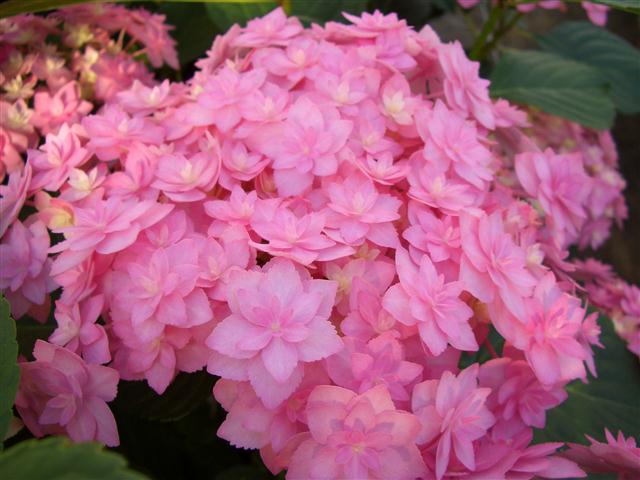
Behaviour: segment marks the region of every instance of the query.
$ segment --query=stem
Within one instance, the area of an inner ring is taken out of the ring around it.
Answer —
[[[522,16],[522,13],[517,13],[500,29],[496,32],[491,41],[482,50],[480,54],[480,58],[484,58],[495,48],[498,41],[502,39],[518,22]]]
[[[486,340],[485,338],[484,345],[487,349],[493,358],[499,358],[495,350],[487,338]]]
[[[496,24],[503,14],[504,10],[500,3],[492,8],[490,15],[483,27],[479,35],[471,49],[469,56],[472,60],[480,60],[480,54],[483,50],[487,39],[492,32]]]

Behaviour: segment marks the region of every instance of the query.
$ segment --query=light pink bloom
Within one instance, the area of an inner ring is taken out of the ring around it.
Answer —
[[[145,46],[145,52],[152,66],[158,69],[164,63],[177,70],[179,66],[178,56],[175,47],[176,43],[169,33],[174,27],[165,23],[166,17],[160,14],[150,12],[144,9],[127,10],[130,22],[127,26],[127,33],[140,42]]]
[[[423,255],[419,267],[412,262],[406,250],[399,247],[396,251],[396,266],[400,282],[389,288],[383,299],[383,306],[401,323],[408,326],[417,325],[421,339],[434,356],[441,354],[446,348],[448,343],[460,350],[474,351],[479,349],[468,320],[474,312],[459,297],[463,289],[462,283],[457,281],[445,283],[444,275],[438,273],[428,255]]]
[[[354,480],[367,478],[409,480],[426,474],[426,468],[414,443],[421,425],[413,414],[396,409],[385,386],[379,385],[360,395],[341,387],[324,385],[316,387],[309,396],[306,411],[311,438],[300,444],[292,456],[287,477],[295,480],[310,479],[341,478]]]
[[[205,199],[208,192],[212,190],[218,179],[220,171],[221,160],[219,147],[216,145],[208,151],[200,152],[189,156],[177,153],[164,155],[159,158],[155,173],[156,179],[150,186],[160,189],[167,197],[175,202],[193,202]]]
[[[360,276],[353,279],[351,290],[349,296],[349,313],[341,323],[340,328],[343,333],[354,338],[365,342],[377,335],[383,334],[386,332],[393,331],[398,327],[395,318],[383,307],[380,293],[376,291],[376,288],[364,280]]]
[[[55,230],[65,234],[65,240],[57,244],[50,249],[51,253],[66,252],[69,259],[73,258],[76,264],[88,257],[93,251],[104,255],[118,252],[134,243],[140,231],[158,222],[163,218],[173,209],[173,205],[164,205],[151,201],[123,201],[115,196],[103,201],[98,201],[85,208],[74,208],[74,225]],[[63,264],[59,263],[56,272],[60,274]]]
[[[379,33],[391,30],[396,30],[406,28],[406,20],[398,18],[397,14],[391,13],[386,15],[377,10],[372,13],[364,12],[360,17],[346,13],[342,15],[354,25],[350,29],[356,36],[364,38],[372,38],[377,37]]]
[[[87,147],[90,151],[94,152],[99,159],[106,161],[115,159],[130,150],[135,142],[151,145],[161,144],[165,134],[162,127],[154,125],[150,120],[140,117],[131,117],[116,104],[108,104],[100,114],[85,117],[82,121],[82,125],[86,130],[89,140]]]
[[[354,249],[346,245],[338,244],[322,233],[325,223],[325,215],[321,213],[309,213],[299,217],[289,209],[280,205],[280,199],[271,201],[265,201],[258,205],[251,220],[251,228],[268,243],[249,242],[252,247],[275,256],[289,258],[304,265],[309,265],[316,261],[328,261],[347,256],[353,253]]]
[[[286,49],[276,48],[269,48],[257,51],[252,58],[254,65],[267,69],[271,73],[278,76],[285,77],[293,84],[298,82],[312,71],[312,67],[317,64],[318,58],[318,43],[310,37],[298,37],[287,43]]]
[[[278,7],[265,16],[258,18],[249,21],[243,32],[234,39],[231,44],[237,47],[263,47],[273,45],[285,45],[294,37],[302,32],[303,28],[299,20],[293,16],[288,19],[282,7]]]
[[[96,322],[102,311],[104,304],[104,296],[96,295],[78,303],[68,305],[59,301],[56,304],[55,316],[58,326],[49,338],[50,343],[64,347],[71,352],[79,354],[88,364],[107,364],[111,359],[108,340],[104,327]]]
[[[269,163],[269,159],[262,156],[258,153],[248,151],[245,144],[241,142],[234,142],[226,140],[222,145],[221,155],[222,161],[222,167],[219,180],[221,185],[227,189],[232,190],[235,183],[247,181],[251,180],[260,174]]]
[[[479,62],[474,62],[468,59],[460,43],[456,41],[452,43],[438,45],[438,59],[444,75],[443,83],[445,96],[449,105],[455,109],[475,118],[480,124],[489,129],[493,129],[496,125],[491,101],[489,97],[488,89],[489,81],[479,78]]]
[[[568,443],[569,449],[562,455],[576,462],[588,472],[599,473],[617,473],[619,479],[632,479],[640,476],[640,449],[636,445],[636,440],[632,437],[625,438],[622,432],[618,432],[617,438],[612,435],[609,430],[605,428],[606,443],[598,441],[589,436],[585,435],[592,444],[588,446],[572,443]]]
[[[33,434],[39,437],[49,434],[66,434],[75,442],[97,441],[108,446],[118,446],[119,440],[115,419],[106,403],[113,400],[116,395],[119,376],[116,370],[103,366],[87,364],[77,355],[66,349],[37,339],[33,353],[35,361],[21,363],[21,379],[16,401],[16,407],[22,419]]]
[[[32,168],[28,163],[21,172],[19,171],[10,174],[7,183],[0,186],[0,195],[3,195],[0,199],[0,238],[2,238],[7,230],[17,218],[27,197],[27,193],[31,182],[32,174]]]
[[[577,153],[556,155],[550,148],[543,153],[539,152],[529,152],[518,154],[515,159],[515,167],[518,179],[526,192],[537,200],[547,216],[548,222],[559,230],[568,232],[572,237],[576,235],[586,217],[586,213],[584,209],[587,198],[590,194],[591,182],[584,169],[582,155]]]
[[[313,280],[299,272],[290,260],[273,259],[260,271],[235,271],[230,274],[228,284],[228,303],[232,313],[218,325],[207,340],[207,345],[214,351],[208,365],[208,371],[221,377],[242,381],[249,380],[257,395],[268,408],[274,408],[291,395],[302,379],[305,363],[328,357],[342,348],[342,343],[328,319],[335,299],[336,283],[324,280]]]
[[[71,81],[58,90],[53,95],[46,91],[42,91],[35,94],[34,99],[34,113],[31,121],[40,131],[44,135],[51,133],[56,133],[61,126],[65,123],[71,125],[78,122],[87,114],[91,111],[93,107],[91,103],[84,100],[80,97],[80,90],[77,81]]]
[[[421,422],[422,428],[416,442],[428,448],[436,448],[436,479],[441,480],[454,457],[472,472],[476,467],[476,457],[474,451],[474,441],[482,437],[495,422],[495,418],[484,403],[491,392],[489,388],[477,388],[478,364],[474,364],[455,376],[449,371],[444,372],[440,380],[429,380],[419,384],[413,389],[412,409]]]
[[[168,79],[158,85],[148,86],[135,79],[132,85],[128,90],[117,93],[118,103],[129,113],[143,115],[172,106],[180,102],[183,88],[181,84],[171,84]]]
[[[336,385],[362,393],[377,385],[382,384],[386,386],[392,399],[400,406],[408,406],[412,386],[421,380],[422,366],[405,360],[405,354],[403,346],[392,332],[386,332],[370,340],[366,343],[360,340],[348,337],[344,337],[345,349],[326,359],[327,370],[331,378]]]
[[[369,178],[375,182],[384,185],[391,185],[402,181],[407,175],[409,171],[409,164],[405,159],[394,163],[393,155],[387,150],[375,156],[369,155],[365,157],[361,157],[355,161],[356,166]]]
[[[207,214],[214,219],[221,224],[219,230],[223,230],[228,225],[238,225],[247,226],[252,218],[257,200],[257,192],[253,191],[248,193],[245,192],[240,185],[235,185],[232,190],[228,200],[213,200],[204,203],[204,208]]]
[[[98,60],[90,66],[91,74],[96,79],[94,93],[96,99],[105,102],[112,100],[120,92],[126,90],[137,80],[147,85],[151,85],[155,82],[152,75],[142,62],[137,61],[128,54],[124,52],[120,52],[113,54],[103,51],[99,53],[95,52]],[[89,52],[92,47],[86,47]]]
[[[464,288],[481,301],[486,303],[494,301],[495,297],[499,296],[510,311],[521,321],[525,321],[524,299],[530,296],[536,282],[532,275],[525,267],[526,262],[524,250],[516,245],[510,236],[504,230],[504,226],[499,211],[488,216],[483,214],[480,219],[468,214],[460,216],[461,245],[463,252],[460,263],[460,280],[464,283]]]
[[[13,316],[18,319],[27,311],[31,304],[42,305],[48,298],[47,294],[55,289],[55,284],[50,277],[51,260],[47,258],[50,240],[48,232],[43,222],[32,220],[26,225],[17,220],[12,225],[3,238],[0,248],[0,288],[11,304]]]
[[[428,253],[432,261],[439,262],[451,259],[458,260],[460,252],[460,232],[454,217],[443,215],[439,218],[433,214],[431,210],[411,201],[409,207],[409,220],[412,225],[403,232],[403,236],[411,245],[410,250],[413,258],[418,259],[423,254]],[[414,248],[417,252],[414,256],[413,252]]]
[[[400,217],[398,210],[402,202],[397,198],[388,194],[380,194],[372,181],[360,174],[353,174],[341,183],[330,183],[327,187],[329,198],[327,220],[327,232],[329,236],[341,242],[355,246],[360,245],[367,239],[378,245],[389,247],[395,247],[398,242],[398,236],[392,222]]]
[[[432,110],[420,110],[416,118],[416,125],[419,133],[425,144],[423,151],[424,158],[428,162],[434,162],[443,171],[451,167],[459,177],[468,182],[479,189],[483,189],[488,181],[492,181],[493,175],[490,165],[492,157],[488,149],[479,143],[475,123],[467,121],[455,112],[448,109],[442,101],[438,100]]]
[[[403,75],[396,74],[384,83],[381,90],[382,98],[381,112],[398,125],[406,126],[413,123],[413,117],[414,113],[420,105],[419,100],[411,95],[410,87],[406,79]]]
[[[63,183],[67,180],[73,169],[82,165],[90,159],[90,152],[83,148],[77,135],[65,122],[56,133],[51,133],[47,135],[45,143],[37,150],[28,150],[28,161],[33,169],[33,176],[30,186],[30,191],[36,191],[40,189],[51,191],[59,190]]]
[[[540,383],[529,365],[525,361],[506,358],[491,359],[480,366],[479,375],[480,386],[491,388],[492,392],[487,401],[487,406],[496,417],[497,421],[492,430],[493,437],[508,439],[527,427],[544,428],[546,421],[545,415],[546,411],[562,403],[567,397],[567,393],[561,385],[544,386]]]

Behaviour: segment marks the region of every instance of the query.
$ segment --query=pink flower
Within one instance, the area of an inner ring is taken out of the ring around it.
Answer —
[[[438,58],[444,77],[443,83],[445,96],[449,105],[467,115],[474,117],[480,124],[489,129],[493,129],[495,125],[495,120],[491,102],[489,98],[488,89],[489,81],[479,78],[479,63],[471,61],[467,58],[460,43],[456,41],[452,43],[438,45]]]
[[[491,152],[479,143],[475,123],[465,120],[457,113],[449,110],[442,101],[438,100],[431,111],[421,110],[416,119],[416,124],[421,137],[425,143],[423,154],[426,162],[433,162],[438,165],[440,169],[447,170],[450,166],[459,177],[479,189],[484,189],[487,182],[492,180],[493,174],[489,165],[492,159]]]
[[[394,330],[397,326],[395,318],[383,307],[380,295],[372,285],[364,280],[360,277],[355,277],[353,283],[349,297],[349,313],[341,323],[340,328],[343,333],[358,340],[367,341],[373,337]]]
[[[222,230],[228,225],[240,225],[245,226],[249,225],[254,212],[257,199],[257,193],[253,191],[249,193],[244,192],[240,185],[234,186],[228,199],[226,200],[213,200],[204,203],[204,208],[207,214],[221,224]]]
[[[436,449],[436,479],[441,480],[454,457],[471,471],[475,471],[476,459],[474,452],[474,441],[482,437],[495,422],[495,418],[485,405],[487,397],[492,391],[487,388],[477,388],[478,364],[474,364],[455,376],[449,371],[444,372],[440,380],[429,380],[419,384],[413,389],[412,409],[421,422],[422,428],[416,442],[430,449]]]
[[[74,208],[74,214],[75,220],[72,226],[60,228],[57,232],[65,234],[65,240],[57,244],[50,249],[51,253],[65,252],[69,259],[73,258],[76,264],[88,257],[93,251],[104,255],[118,252],[134,243],[140,231],[156,223],[166,216],[172,209],[174,205],[162,205],[152,201],[123,201],[115,196],[105,200],[100,200],[85,208]],[[60,273],[64,265],[59,262],[56,272]]]
[[[367,239],[378,245],[389,247],[396,247],[398,240],[397,233],[392,223],[400,217],[398,210],[401,204],[400,200],[390,194],[380,194],[371,180],[360,174],[353,174],[341,183],[331,183],[326,187],[330,201],[327,205],[328,210],[327,221],[327,232],[329,236],[340,242],[355,246],[360,245]]]
[[[106,102],[114,98],[120,92],[126,90],[137,80],[149,86],[154,83],[153,76],[145,66],[140,62],[135,60],[124,52],[112,54],[103,51],[99,53],[94,51],[97,58],[96,62],[90,66],[90,75],[95,78],[95,99]],[[89,52],[91,47],[86,47]]]
[[[342,15],[354,25],[350,29],[356,36],[366,38],[377,37],[377,35],[385,31],[402,29],[406,27],[406,20],[398,18],[397,14],[393,13],[386,15],[377,10],[372,13],[364,12],[360,17],[346,13]]]
[[[28,161],[31,165],[34,173],[30,186],[30,191],[36,191],[42,189],[53,191],[59,190],[71,173],[73,169],[82,165],[90,159],[90,153],[81,146],[80,140],[75,132],[65,123],[60,128],[56,134],[52,133],[47,135],[45,143],[37,150],[28,150]]]
[[[387,80],[381,89],[382,97],[382,105],[381,112],[385,115],[397,125],[407,126],[413,123],[413,117],[414,113],[420,105],[419,100],[411,95],[410,87],[405,77],[401,75],[397,74]]]
[[[533,298],[526,302],[526,342],[524,346],[525,356],[541,383],[551,385],[557,382],[566,382],[578,378],[586,379],[586,372],[584,362],[590,354],[578,340],[586,312],[581,306],[579,299],[561,291],[557,284],[553,273],[548,273],[538,284],[535,289]]]
[[[529,297],[536,282],[525,266],[526,262],[524,251],[514,243],[511,237],[504,231],[504,227],[500,214],[496,212],[488,216],[483,214],[479,219],[467,214],[460,216],[461,245],[463,252],[460,263],[460,279],[464,284],[464,288],[481,301],[486,303],[494,301],[495,297],[499,296],[510,311],[522,322],[526,318],[524,308],[524,298]]]
[[[51,262],[47,257],[47,252],[49,248],[49,235],[43,223],[32,218],[27,227],[21,221],[15,221],[5,235],[0,247],[0,288],[11,304],[13,317],[19,318],[27,311],[31,304],[42,305],[48,298],[47,294],[55,289],[55,284],[50,277]]]
[[[149,60],[153,67],[160,68],[164,62],[175,70],[179,69],[179,64],[178,57],[175,46],[176,41],[168,34],[174,27],[165,23],[166,15],[154,14],[143,9],[128,10],[130,21],[127,31],[131,36],[141,42],[145,47],[145,52]]]
[[[17,218],[25,202],[31,181],[32,175],[32,168],[28,163],[22,171],[18,171],[9,175],[8,182],[0,186],[0,195],[3,195],[0,199],[0,238],[2,238],[7,230]]]
[[[346,245],[340,245],[322,233],[325,222],[325,216],[321,213],[311,213],[298,217],[289,209],[280,205],[280,200],[262,202],[256,209],[251,221],[251,228],[268,243],[250,242],[250,246],[273,255],[288,258],[304,265],[309,265],[315,261],[328,261],[347,256],[353,253],[354,249]]]
[[[571,154],[556,155],[550,148],[543,153],[526,152],[516,155],[515,162],[515,167],[518,179],[526,192],[537,200],[545,213],[549,223],[560,231],[566,231],[571,237],[575,236],[586,219],[585,204],[590,193],[591,179],[585,173],[582,157],[579,153]]]
[[[589,19],[592,23],[598,26],[603,27],[606,25],[608,12],[610,8],[608,5],[599,4],[594,2],[584,1],[580,3],[586,12]]]
[[[271,45],[286,45],[288,41],[302,32],[303,28],[298,19],[294,17],[288,18],[282,8],[278,7],[263,17],[254,19],[249,21],[243,32],[232,41],[232,45],[238,47],[263,47]]]
[[[492,392],[487,401],[487,406],[496,417],[497,421],[492,430],[493,437],[508,439],[527,427],[544,428],[546,421],[545,415],[546,411],[562,403],[567,397],[567,393],[561,385],[555,385],[547,386],[540,383],[529,365],[525,361],[506,358],[499,358],[490,360],[481,365],[479,371],[479,386],[491,388]]]
[[[158,85],[148,86],[142,83],[138,80],[134,80],[132,85],[129,89],[117,93],[118,103],[129,113],[142,115],[152,113],[157,110],[173,106],[181,100],[180,94],[183,89],[182,84],[171,84],[168,79]]]
[[[87,364],[77,355],[65,349],[37,339],[33,353],[35,361],[21,363],[21,379],[16,401],[16,407],[22,419],[33,434],[39,437],[49,434],[66,434],[75,442],[97,441],[113,447],[120,444],[115,420],[106,403],[113,400],[116,395],[119,376],[116,370],[103,366]]]
[[[208,365],[208,371],[221,377],[242,381],[249,380],[257,395],[268,408],[274,408],[291,395],[300,383],[304,370],[303,363],[319,360],[335,353],[342,348],[342,343],[333,326],[328,320],[335,297],[336,283],[324,280],[313,280],[301,274],[290,260],[275,259],[266,264],[262,271],[235,271],[230,274],[228,284],[228,300],[231,314],[218,325],[207,340],[207,345],[215,351]]]
[[[116,104],[108,104],[100,114],[86,117],[82,120],[82,125],[86,130],[89,140],[87,147],[90,151],[94,152],[99,159],[106,161],[115,159],[130,149],[135,142],[151,145],[156,145],[161,143],[164,137],[164,129],[153,124],[150,120],[140,117],[131,117]]]
[[[423,254],[428,254],[433,262],[441,262],[451,258],[457,261],[460,251],[460,232],[453,217],[444,214],[441,218],[436,217],[430,209],[423,207],[416,203],[409,202],[409,219],[412,225],[403,232],[403,237],[411,244],[410,251],[420,252],[411,256],[417,260]]]
[[[385,479],[391,478],[409,480],[426,474],[426,469],[415,443],[420,427],[419,421],[414,415],[396,409],[385,386],[379,385],[360,395],[340,387],[324,385],[316,387],[309,396],[306,411],[311,438],[301,443],[292,456],[287,477],[295,480],[329,478],[362,479],[366,478]]]
[[[160,189],[167,197],[175,202],[192,202],[205,199],[208,192],[212,190],[219,177],[221,160],[219,148],[217,144],[207,151],[203,151],[187,156],[183,154],[164,154],[159,159],[155,173],[156,179],[150,186]]]
[[[269,163],[270,160],[261,156],[260,154],[248,151],[244,143],[238,142],[225,141],[222,146],[221,154],[222,162],[222,168],[220,176],[220,184],[231,191],[235,183],[251,180],[260,174]]]
[[[42,91],[35,94],[34,99],[34,112],[31,122],[40,130],[43,135],[50,133],[56,133],[61,126],[65,123],[71,125],[80,121],[80,119],[90,112],[93,107],[91,103],[84,100],[80,97],[79,84],[75,81],[71,81],[58,90],[52,95],[47,91]]]
[[[384,185],[391,185],[402,181],[407,175],[409,171],[409,166],[407,161],[403,160],[394,163],[393,156],[388,150],[375,156],[368,155],[361,157],[355,161],[357,167],[369,178],[375,182]]]
[[[336,385],[362,393],[377,385],[382,384],[386,386],[392,399],[400,406],[409,405],[410,391],[414,384],[421,380],[422,366],[405,360],[404,348],[392,332],[386,332],[366,342],[348,337],[344,339],[346,348],[326,360],[327,370],[329,375]]]
[[[104,296],[96,295],[81,302],[68,305],[58,301],[56,305],[55,317],[58,326],[49,338],[50,343],[64,347],[70,351],[81,355],[86,362],[92,364],[104,364],[109,362],[111,358],[107,336],[103,326],[96,323],[104,306]]]
[[[619,479],[632,479],[640,475],[640,448],[636,447],[636,440],[631,436],[626,439],[620,430],[616,438],[605,428],[606,443],[600,442],[587,435],[586,437],[591,443],[590,447],[573,443],[568,443],[569,449],[562,455],[576,462],[588,472],[599,473],[617,473]]]

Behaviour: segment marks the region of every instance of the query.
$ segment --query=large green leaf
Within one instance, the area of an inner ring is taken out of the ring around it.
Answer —
[[[217,2],[207,3],[205,6],[210,19],[220,31],[225,32],[235,23],[245,26],[249,20],[259,16],[263,16],[278,6],[277,1],[267,1],[259,0],[254,2]]]
[[[367,0],[324,0],[320,1],[314,0],[290,0],[290,14],[296,16],[307,25],[313,23],[323,24],[328,21],[346,21],[342,14],[344,12],[360,15],[367,7]]]
[[[626,11],[632,13],[640,14],[640,4],[639,0],[591,0],[592,3],[596,3],[604,5],[611,7],[615,9]],[[540,0],[518,0],[518,3],[522,4],[531,3],[536,3]],[[565,2],[576,3],[582,3],[583,0],[564,0]]]
[[[72,444],[68,439],[57,437],[50,437],[42,440],[30,440],[22,442],[8,449],[0,455],[0,478],[11,480],[140,480],[147,478],[141,474],[128,469],[126,460],[118,454],[104,450],[99,444],[93,443]]]
[[[212,397],[212,389],[216,378],[205,371],[201,371],[190,374],[180,373],[163,394],[159,395],[148,386],[146,382],[140,381],[128,382],[123,380],[118,387],[118,395],[112,406],[115,411],[138,416],[143,419],[155,421],[175,421],[187,415]]]
[[[19,378],[20,372],[17,364],[18,348],[16,340],[16,328],[14,320],[10,317],[9,306],[4,297],[0,296],[0,450],[2,447],[2,442],[5,437],[10,422],[13,416],[12,409],[19,383]]]
[[[549,34],[537,37],[538,44],[545,50],[596,68],[607,81],[610,91],[611,98],[619,110],[626,113],[640,112],[640,52],[623,39],[612,33],[589,22],[576,22],[563,22],[553,29]]]
[[[606,82],[598,69],[550,52],[508,50],[503,56],[491,75],[491,96],[502,97],[514,102],[536,107],[548,113],[556,115],[599,130],[603,130],[611,127],[614,119],[614,106],[606,91]]]
[[[589,384],[576,381],[567,386],[568,398],[563,404],[547,413],[547,421],[544,429],[536,431],[536,441],[559,441],[585,443],[584,433],[601,440],[604,436],[604,429],[608,428],[614,432],[621,430],[626,434],[640,439],[640,364],[635,356],[627,350],[626,345],[614,332],[610,320],[600,316],[600,324],[602,329],[601,340],[605,348],[596,350],[595,358],[598,377],[589,379]]]

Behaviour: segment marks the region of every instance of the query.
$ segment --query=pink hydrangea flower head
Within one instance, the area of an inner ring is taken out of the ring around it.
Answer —
[[[414,264],[406,250],[399,247],[396,251],[396,267],[399,275],[400,283],[394,285],[384,294],[383,305],[400,323],[411,326],[416,324],[422,340],[432,354],[437,356],[445,350],[448,343],[461,350],[474,351],[479,348],[468,320],[474,312],[459,298],[464,286],[459,282],[445,282],[444,275],[438,273],[433,263],[427,255],[423,255],[419,266]]]
[[[46,91],[42,91],[35,94],[34,99],[34,114],[31,121],[41,132],[44,135],[57,132],[60,127],[65,123],[70,125],[75,123],[91,111],[93,107],[91,103],[81,98],[79,86],[76,81],[71,81],[58,90],[53,95]]]
[[[117,370],[99,365],[86,364],[79,356],[64,348],[37,339],[33,353],[35,361],[21,363],[21,380],[16,400],[16,407],[22,419],[33,434],[39,437],[49,434],[66,434],[75,442],[97,441],[108,446],[118,446],[119,439],[115,420],[106,403],[115,399],[119,377]]]
[[[302,32],[303,28],[299,20],[294,17],[287,18],[286,14],[282,8],[278,7],[263,17],[254,19],[249,21],[243,32],[232,41],[232,45],[238,47],[248,47],[252,48],[273,45],[286,45],[288,41]]]
[[[458,260],[460,252],[460,232],[454,217],[445,214],[440,218],[433,214],[431,210],[411,201],[409,207],[409,220],[412,225],[403,232],[403,237],[411,244],[410,251],[414,249],[423,254],[428,254],[433,262],[441,262],[449,259]]]
[[[482,437],[495,422],[495,418],[485,404],[491,389],[477,387],[478,364],[474,364],[456,376],[449,371],[444,372],[440,380],[429,380],[419,384],[413,390],[412,409],[421,422],[422,427],[416,443],[436,450],[436,466],[435,473],[438,480],[443,477],[451,460],[455,458],[471,471],[475,470],[474,441]]]
[[[221,158],[219,148],[216,143],[215,147],[206,152],[201,152],[188,156],[181,154],[165,154],[159,158],[155,174],[156,179],[150,186],[161,190],[167,197],[175,202],[192,202],[205,199],[209,191],[213,189],[220,173]]]
[[[3,195],[0,199],[0,238],[2,238],[7,230],[17,218],[27,197],[28,192],[32,177],[32,168],[28,163],[22,171],[11,173],[6,184],[0,185],[0,195]]]
[[[636,445],[636,440],[632,437],[625,438],[621,430],[615,438],[609,430],[605,429],[606,444],[587,435],[586,437],[592,444],[588,446],[572,443],[568,443],[569,449],[562,454],[566,457],[576,462],[588,472],[599,473],[617,473],[620,479],[637,477],[640,473],[640,449]]]
[[[336,283],[329,281],[311,279],[300,271],[289,259],[273,259],[260,271],[234,271],[229,275],[227,296],[231,314],[218,325],[207,340],[207,345],[215,352],[208,364],[209,371],[222,377],[242,381],[249,380],[257,395],[268,408],[274,408],[293,393],[299,384],[304,373],[304,363],[319,360],[337,352],[342,348],[342,343],[333,326],[328,320],[335,299]]]
[[[287,477],[294,479],[310,479],[333,478],[357,479],[368,478],[382,479],[386,478],[411,479],[425,475],[426,469],[415,443],[420,427],[418,419],[412,414],[396,409],[385,386],[379,385],[359,395],[350,390],[335,386],[323,385],[315,388],[309,397],[306,412],[311,437],[301,443],[293,454]]]

